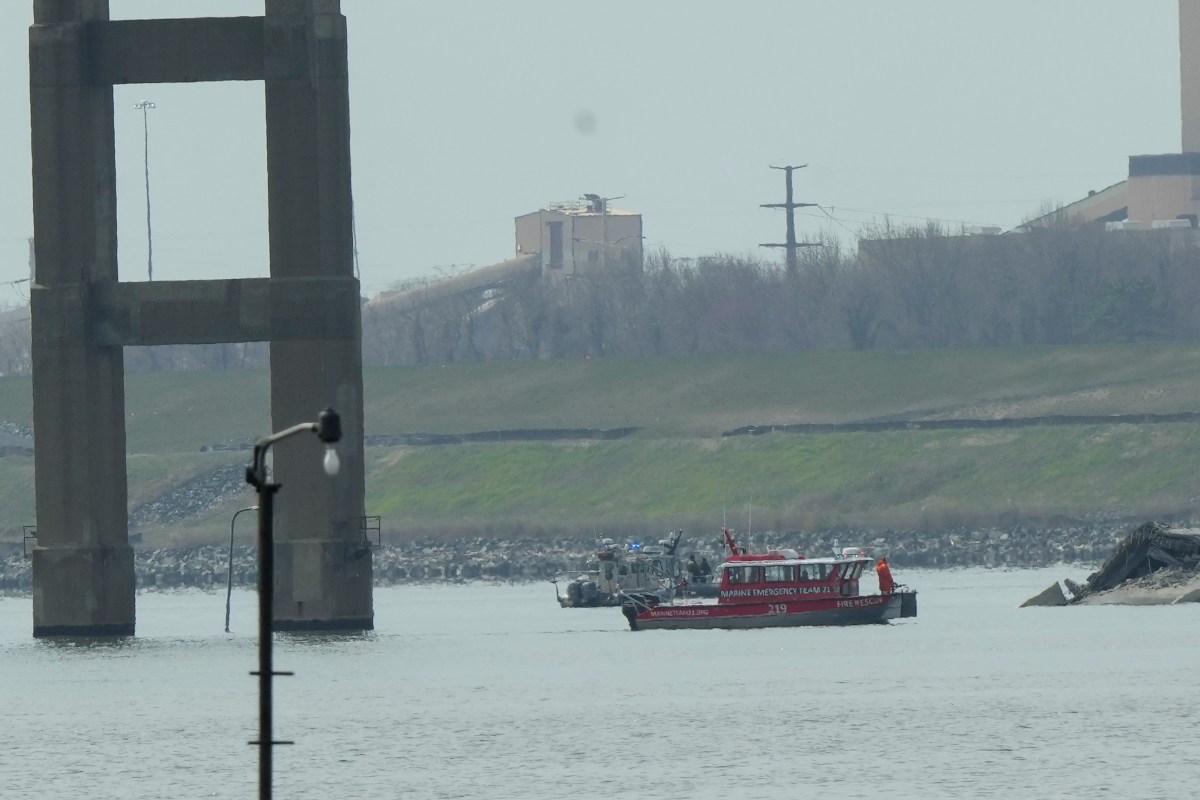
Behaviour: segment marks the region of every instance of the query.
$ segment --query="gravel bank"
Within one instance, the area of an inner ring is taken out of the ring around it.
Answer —
[[[913,531],[830,531],[817,534],[762,532],[744,538],[753,551],[789,547],[810,554],[827,553],[839,546],[863,546],[872,556],[885,557],[894,568],[1035,568],[1074,563],[1092,568],[1102,563],[1134,526],[1112,524],[1053,528],[1017,528],[1002,530],[957,530],[933,534]],[[372,548],[374,576],[378,586],[437,581],[548,581],[560,572],[581,569],[597,544],[592,540],[476,539],[451,541],[416,540],[400,544],[386,544]],[[229,565],[228,547],[210,546],[185,549],[136,549],[135,557],[138,585],[141,590],[210,589],[226,587]],[[19,548],[0,559],[0,594],[28,595],[33,583],[30,563]],[[238,586],[254,586],[256,572],[255,553],[252,547],[237,547],[232,560],[233,583]],[[719,531],[709,537],[684,539],[678,548],[681,556],[694,552],[716,562],[720,560]]]

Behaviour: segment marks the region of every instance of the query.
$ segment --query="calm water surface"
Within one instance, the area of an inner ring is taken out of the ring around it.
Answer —
[[[897,576],[920,591],[920,618],[865,628],[629,632],[618,609],[559,609],[551,585],[398,587],[376,590],[376,632],[358,636],[277,638],[275,667],[297,673],[276,681],[276,737],[297,743],[276,749],[276,798],[755,798],[858,797],[915,798],[1194,798],[1200,769],[1200,736],[1193,696],[1200,651],[1200,606],[1018,609],[1018,603],[1059,577],[1086,578],[1086,569],[1064,567],[1045,571],[908,572]],[[0,598],[0,672],[4,703],[0,740],[4,798],[254,798],[257,790],[257,682],[256,602],[252,592],[234,593],[233,634],[224,634],[224,593],[140,594],[137,639],[109,645],[32,640],[31,600]]]

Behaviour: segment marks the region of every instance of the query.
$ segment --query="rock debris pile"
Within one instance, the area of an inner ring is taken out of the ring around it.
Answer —
[[[245,465],[229,465],[208,472],[162,495],[151,502],[134,509],[129,515],[129,524],[131,529],[147,524],[159,524],[180,522],[192,518],[241,496],[253,498],[245,479]]]
[[[32,430],[26,426],[11,422],[0,420],[0,455],[18,454],[25,455],[33,455],[33,443]]]
[[[1083,586],[1068,579],[1054,584],[1025,602],[1021,606],[1061,606],[1073,604],[1116,604],[1157,605],[1200,601],[1200,528],[1173,528],[1160,522],[1148,522],[1135,530],[1116,546],[1098,570],[1091,574]]]

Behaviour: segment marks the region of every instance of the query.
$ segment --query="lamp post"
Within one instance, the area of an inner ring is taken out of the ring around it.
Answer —
[[[232,565],[234,541],[234,527],[237,518],[242,512],[257,510],[258,506],[255,505],[240,509],[233,515],[230,525],[230,538],[228,558],[227,593],[227,598],[225,616],[225,632],[229,634],[230,628],[231,593],[232,589]]]
[[[148,252],[148,280],[153,281],[152,252],[151,219],[150,191],[148,160],[148,111],[157,107],[153,101],[145,100],[135,104],[134,108],[143,112],[144,135],[144,160],[147,228]]]
[[[333,445],[341,439],[340,416],[330,407],[319,413],[316,422],[302,423],[258,440],[254,447],[252,464],[246,468],[246,481],[254,486],[259,497],[258,509],[259,668],[258,673],[260,694],[259,740],[250,742],[259,747],[259,800],[271,800],[272,745],[292,743],[284,741],[277,742],[272,739],[272,679],[275,674],[290,676],[290,672],[274,673],[272,661],[272,633],[274,576],[273,519],[274,496],[281,485],[268,480],[266,458],[269,448],[275,443],[300,433],[313,432],[327,445],[323,466],[328,476],[336,475],[340,465]]]

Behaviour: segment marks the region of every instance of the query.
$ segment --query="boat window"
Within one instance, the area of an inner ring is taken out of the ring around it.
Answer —
[[[604,577],[607,582],[613,580],[613,565],[610,563],[606,563],[604,566]]]
[[[803,565],[801,572],[801,580],[811,582],[822,582],[835,575],[837,572],[839,565],[832,565],[821,563]]]
[[[628,574],[628,567],[623,564],[619,568],[619,574],[624,576]]]
[[[790,583],[795,581],[795,566],[791,565],[769,565],[765,567],[765,579],[767,583],[785,582]]]
[[[755,582],[756,579],[754,573],[756,569],[752,567],[730,567],[725,570],[730,584],[742,584]]]

